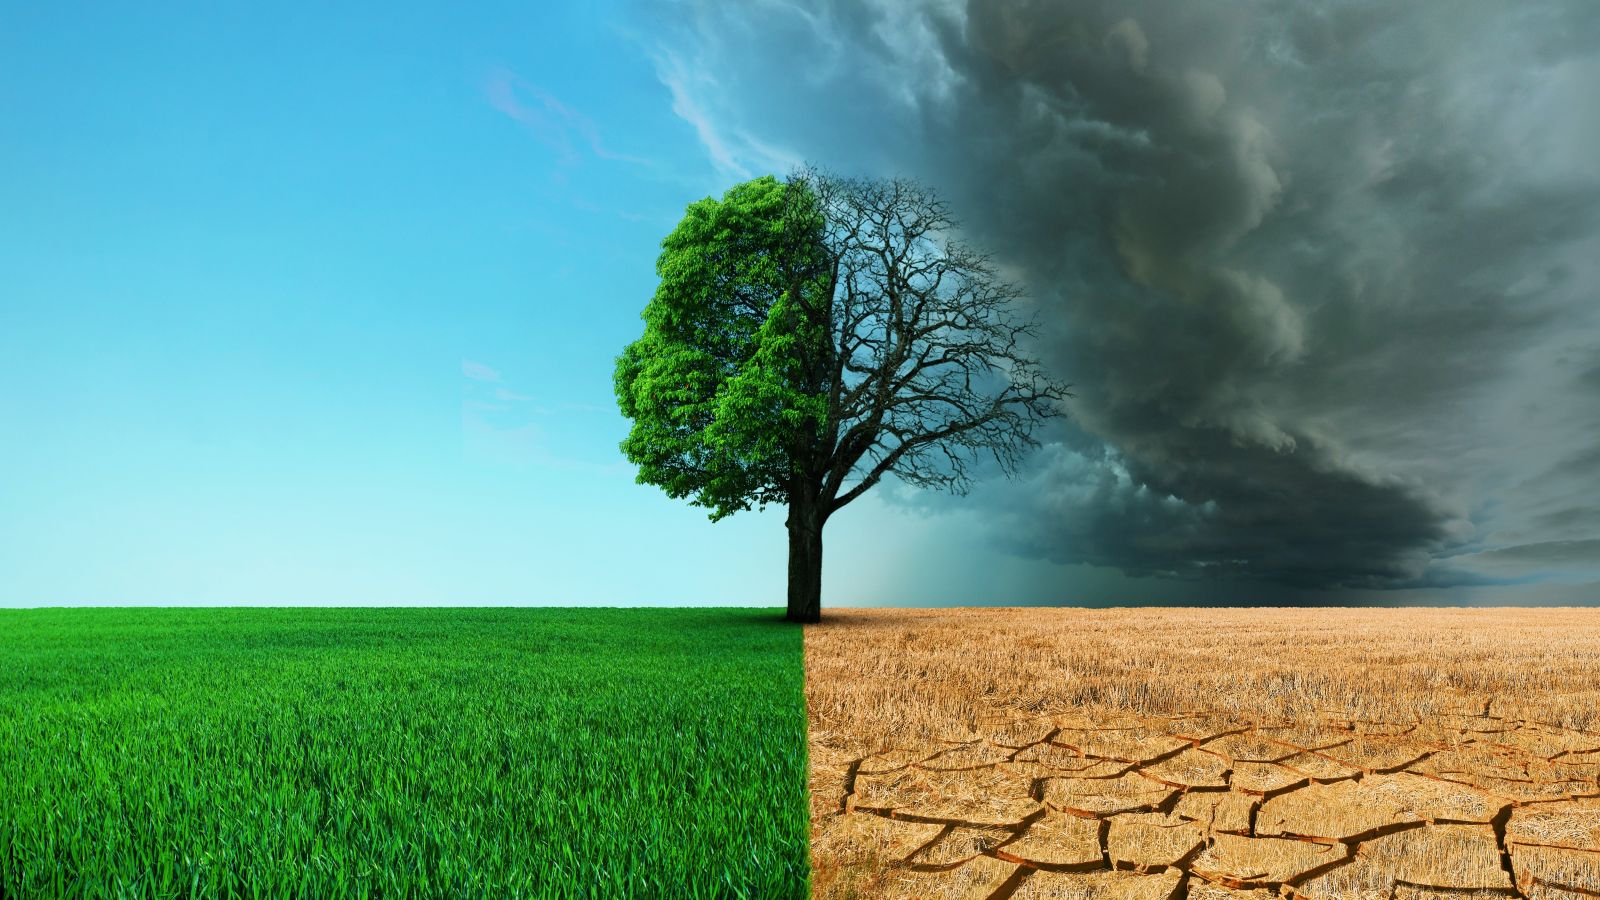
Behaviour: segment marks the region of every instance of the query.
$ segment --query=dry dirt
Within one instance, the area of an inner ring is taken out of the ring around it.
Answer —
[[[965,609],[961,610],[837,610],[806,632],[815,893],[818,897],[1265,900],[1272,898],[1407,900],[1483,897],[1600,898],[1600,610]]]

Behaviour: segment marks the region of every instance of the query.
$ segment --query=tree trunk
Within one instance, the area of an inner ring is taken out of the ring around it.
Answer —
[[[786,620],[813,624],[820,620],[822,557],[822,534],[824,519],[819,510],[799,504],[791,504],[788,521],[789,541],[788,593]]]

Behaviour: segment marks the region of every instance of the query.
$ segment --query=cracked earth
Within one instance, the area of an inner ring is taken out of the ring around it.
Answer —
[[[1057,717],[994,721],[984,740],[904,747],[823,765],[817,786],[834,785],[834,808],[825,839],[876,855],[892,869],[878,896],[1021,898],[1113,897],[1146,900],[1181,897],[1420,898],[1491,896],[1558,898],[1600,896],[1600,735],[1479,713],[1456,715],[1425,723],[1370,722],[1331,718],[1312,724],[1247,723],[1205,714],[1098,721]]]
[[[962,739],[886,739],[872,752],[850,752],[848,741],[829,740],[828,722],[813,719],[812,793],[819,896],[841,897],[1145,900],[1255,898],[1439,900],[1458,897],[1523,897],[1554,900],[1600,897],[1600,732],[1501,712],[1487,699],[1478,706],[1407,718],[1363,718],[1332,711],[1274,718],[1196,711],[1161,714],[1096,711],[975,717],[956,729]]]

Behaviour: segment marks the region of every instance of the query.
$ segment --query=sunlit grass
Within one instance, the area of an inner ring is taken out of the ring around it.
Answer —
[[[800,633],[759,610],[120,609],[0,611],[0,896],[495,896],[803,897],[809,870]]]

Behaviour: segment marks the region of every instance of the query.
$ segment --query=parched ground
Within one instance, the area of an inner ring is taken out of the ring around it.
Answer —
[[[1564,900],[1600,897],[1600,610],[967,609],[834,611],[805,635],[815,896],[829,898],[997,898],[1127,900],[1270,898],[1413,900],[1498,896]]]

